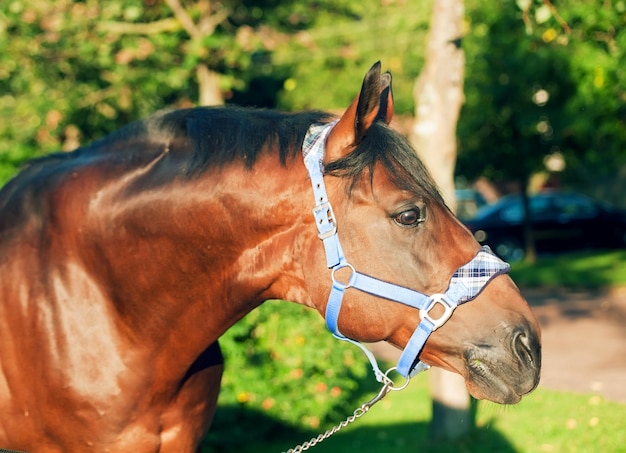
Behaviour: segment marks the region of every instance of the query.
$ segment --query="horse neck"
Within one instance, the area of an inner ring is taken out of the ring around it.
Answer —
[[[315,231],[309,211],[312,197],[306,172],[299,159],[281,167],[276,156],[262,155],[251,170],[238,163],[229,164],[220,170],[208,170],[200,177],[178,180],[159,187],[141,191],[122,190],[114,185],[100,196],[95,210],[98,221],[90,227],[96,241],[91,248],[93,255],[86,258],[92,265],[94,274],[100,275],[121,320],[132,334],[161,338],[164,345],[177,335],[182,335],[189,349],[205,348],[245,314],[268,299],[281,298],[309,304],[300,265],[296,260]],[[123,186],[127,188],[150,173],[144,169],[135,178],[127,176]]]

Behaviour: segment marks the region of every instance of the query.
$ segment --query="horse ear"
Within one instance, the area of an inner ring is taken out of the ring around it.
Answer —
[[[380,97],[379,111],[377,116],[377,120],[383,120],[386,124],[390,124],[394,111],[394,104],[392,88],[392,77],[390,72],[385,72],[381,77],[382,91]]]
[[[381,76],[381,65],[378,61],[370,69],[365,76],[360,93],[344,113],[329,135],[326,144],[326,160],[331,161],[342,157],[347,154],[360,143],[369,128],[382,114],[385,119],[389,117],[389,101],[391,94],[391,78],[388,72]]]

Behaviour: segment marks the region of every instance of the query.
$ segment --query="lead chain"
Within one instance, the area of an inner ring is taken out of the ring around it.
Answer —
[[[338,432],[341,429],[353,422],[358,418],[362,416],[369,411],[369,410],[374,403],[366,402],[356,409],[353,414],[337,425],[321,434],[316,437],[312,438],[308,441],[306,441],[294,448],[288,450],[287,453],[300,453],[307,450]]]
[[[352,415],[348,417],[337,425],[313,438],[293,448],[289,449],[286,453],[300,453],[327,439],[340,430],[367,413],[374,404],[381,400],[391,391],[396,391],[404,389],[409,384],[409,377],[402,386],[394,387],[393,382],[387,375],[396,368],[394,367],[383,374],[383,386],[377,395],[369,401],[364,403],[354,411]]]

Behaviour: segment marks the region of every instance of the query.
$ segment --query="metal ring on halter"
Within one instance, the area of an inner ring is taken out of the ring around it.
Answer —
[[[332,269],[331,274],[332,283],[344,289],[350,288],[354,284],[356,277],[356,271],[354,267],[350,264],[346,262],[338,265]],[[351,272],[350,276],[345,284],[342,282],[336,279],[335,272],[345,268],[349,268]]]
[[[433,326],[432,330],[434,331],[446,322],[451,316],[457,305],[450,304],[445,298],[444,294],[437,293],[431,296],[427,306],[419,311],[421,319],[430,321]],[[438,305],[443,308],[443,313],[437,318],[433,318],[429,312]]]
[[[393,385],[394,383],[392,379],[388,376],[389,373],[396,370],[397,366],[396,368],[395,366],[390,368],[384,373],[384,377],[386,385],[388,385],[388,390],[391,391],[398,391],[402,390],[407,387],[410,381],[410,376],[407,376],[405,381],[401,386],[397,386],[397,387]]]

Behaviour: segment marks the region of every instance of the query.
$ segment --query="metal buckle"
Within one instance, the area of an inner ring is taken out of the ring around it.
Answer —
[[[336,220],[331,204],[328,202],[324,202],[314,207],[312,211],[316,220],[316,224],[318,231],[318,236],[322,241],[334,235],[337,231]]]
[[[346,262],[339,265],[333,268],[331,272],[331,278],[333,285],[345,290],[353,286],[356,279],[356,271],[354,267],[350,264]],[[336,271],[340,270],[347,268],[350,270],[350,276],[346,279],[348,283],[344,283],[338,280],[336,276]]]
[[[430,321],[433,325],[433,331],[442,325],[449,319],[453,312],[456,307],[448,304],[445,300],[443,294],[435,294],[430,297],[428,305],[424,308],[420,310],[420,316],[422,320],[426,320]],[[439,318],[434,318],[430,315],[430,311],[438,304],[443,307],[444,311]]]

